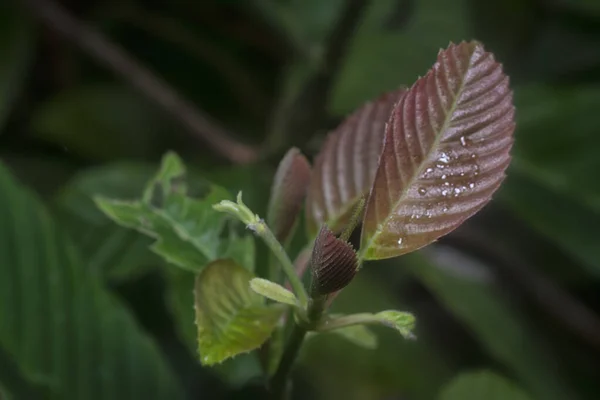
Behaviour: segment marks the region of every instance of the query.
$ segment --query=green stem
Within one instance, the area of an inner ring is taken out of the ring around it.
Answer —
[[[288,377],[292,369],[295,360],[299,352],[307,332],[307,328],[298,324],[294,324],[294,326],[278,367],[271,380],[270,389],[273,400],[281,400],[285,399],[288,386]]]
[[[270,382],[269,386],[273,400],[281,400],[286,399],[286,391],[288,387],[288,378],[302,345],[304,339],[308,331],[314,329],[318,324],[322,316],[325,309],[326,300],[326,296],[311,299],[308,307],[307,314],[308,322],[299,322],[296,320],[280,362],[277,369]]]
[[[260,220],[252,224],[249,224],[249,228],[255,231],[256,234],[262,238],[279,262],[303,308],[308,304],[308,295],[300,279],[297,275],[292,262],[281,244],[276,238],[263,220]]]

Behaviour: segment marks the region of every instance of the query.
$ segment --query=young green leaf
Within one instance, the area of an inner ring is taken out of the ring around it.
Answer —
[[[464,42],[440,52],[436,63],[426,76],[418,80],[394,108],[386,129],[383,150],[367,204],[363,225],[361,249],[364,259],[384,259],[413,251],[430,243],[453,230],[485,205],[504,179],[506,169],[509,164],[514,130],[514,110],[508,76],[503,73],[502,66],[477,42]]]
[[[271,192],[267,215],[267,223],[271,228],[276,238],[282,243],[286,241],[291,234],[305,198],[310,179],[311,172],[309,163],[306,158],[302,155],[298,149],[292,148],[286,154],[279,165],[272,187]]]
[[[405,90],[401,89],[384,95],[373,101],[368,103],[354,112],[336,129],[330,133],[319,154],[316,158],[308,193],[306,211],[307,228],[310,234],[315,234],[322,224],[327,224],[335,232],[341,231],[351,214],[353,207],[372,185],[383,143],[385,125],[394,106],[404,96]]]
[[[197,272],[208,262],[221,257],[230,256],[239,248],[247,249],[247,242],[238,246],[237,241],[245,239],[232,235],[226,242],[220,239],[227,217],[223,214],[215,212],[212,208],[213,204],[230,197],[228,192],[221,188],[209,185],[208,193],[200,201],[187,196],[188,189],[184,182],[185,168],[181,160],[174,153],[167,153],[163,159],[160,170],[147,186],[143,194],[142,200],[130,201],[115,200],[103,198],[95,198],[96,203],[101,210],[118,224],[130,228],[135,229],[156,240],[150,248],[171,263],[188,270]]]
[[[227,359],[260,347],[269,337],[276,326],[285,308],[281,305],[264,305],[264,298],[251,290],[249,282],[253,277],[251,273],[231,260],[216,260],[207,265],[205,269],[197,276],[194,290],[195,296],[196,323],[198,330],[198,348],[201,362],[205,365],[211,365],[220,363]]]
[[[347,286],[353,279],[358,269],[358,263],[356,254],[351,244],[343,240],[336,238],[332,231],[323,225],[315,241],[310,264],[313,273],[312,290],[314,295],[326,295],[340,290]]]
[[[274,301],[295,306],[299,304],[297,299],[295,295],[290,291],[278,284],[274,282],[265,279],[259,278],[254,278],[250,280],[250,287],[254,292]]]
[[[362,313],[331,317],[322,322],[317,329],[319,331],[328,331],[340,329],[345,327],[368,324],[378,324],[390,327],[396,330],[406,339],[414,339],[413,332],[415,325],[415,317],[410,313],[393,310],[387,310],[375,314],[369,313]]]

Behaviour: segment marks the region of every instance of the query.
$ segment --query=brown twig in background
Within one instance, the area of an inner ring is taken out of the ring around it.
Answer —
[[[76,44],[84,51],[125,80],[160,106],[168,113],[184,125],[188,131],[204,141],[213,149],[231,162],[243,164],[256,160],[258,156],[257,150],[252,147],[236,141],[228,130],[219,125],[203,112],[184,99],[169,85],[130,56],[121,48],[105,37],[98,31],[78,20],[52,0],[25,0],[32,13],[50,28],[64,36]]]
[[[297,140],[307,141],[312,134],[321,126],[327,114],[326,109],[334,82],[341,67],[354,33],[370,0],[346,0],[337,22],[332,29],[324,48],[323,56],[315,72],[307,79],[298,95],[290,99],[283,95],[275,111],[271,129],[267,142],[268,151],[276,151],[285,145],[302,145]],[[287,143],[287,138],[294,138],[297,142]]]

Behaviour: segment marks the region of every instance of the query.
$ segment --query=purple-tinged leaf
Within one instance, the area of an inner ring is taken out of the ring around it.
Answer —
[[[280,242],[285,242],[290,235],[300,211],[309,185],[311,172],[309,163],[297,148],[292,148],[286,154],[280,163],[273,182],[267,216],[267,222]]]
[[[485,205],[502,182],[509,164],[514,130],[514,109],[508,77],[503,73],[502,66],[477,42],[464,42],[440,52],[436,63],[426,76],[420,78],[397,104],[386,127],[383,150],[367,204],[363,225],[361,251],[364,259],[384,259],[413,251],[430,243],[453,230]]]
[[[326,295],[341,290],[351,282],[357,272],[358,262],[356,254],[351,244],[343,240],[336,238],[332,231],[323,225],[315,241],[310,265],[313,273],[313,283],[312,291],[314,295]]]
[[[383,95],[374,101],[367,103],[348,117],[338,128],[331,132],[316,159],[308,194],[306,211],[307,215],[307,227],[310,234],[315,234],[321,224],[327,224],[335,232],[341,231],[351,214],[354,206],[369,190],[373,181],[382,147],[385,125],[394,106],[405,92],[405,88]]]

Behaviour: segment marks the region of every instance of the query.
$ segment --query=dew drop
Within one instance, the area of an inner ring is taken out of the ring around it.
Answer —
[[[446,206],[443,207],[443,212],[446,212],[450,209]]]
[[[439,158],[439,161],[445,164],[449,163],[450,162],[450,158],[447,153],[443,152],[442,152]]]
[[[469,183],[469,188],[473,189],[475,186],[475,184],[473,183]]]
[[[460,138],[460,142],[463,147],[467,147],[468,145],[468,140],[465,136],[461,136]]]
[[[399,238],[397,242],[398,245],[402,245],[403,239],[401,238]]]
[[[457,196],[461,193],[461,189],[459,188],[454,188],[455,197],[456,196]]]
[[[472,155],[471,153],[471,158],[473,159],[477,158],[477,155],[473,153]]]
[[[447,179],[447,175],[445,174],[444,173],[441,177],[442,181],[443,180]]]
[[[450,183],[449,182],[445,182],[444,185],[445,186],[450,186]]]
[[[433,168],[430,167],[426,169],[426,173],[427,173],[429,174],[433,172]]]
[[[465,174],[466,173],[462,172],[460,174],[461,177],[465,176]]]
[[[436,164],[436,168],[440,169],[444,169],[445,167],[445,165],[441,164]]]
[[[447,196],[449,194],[449,190],[443,189],[445,190],[441,190],[443,191],[441,192],[443,196]]]
[[[421,195],[425,195],[427,193],[427,189],[422,187],[418,189],[418,193]]]

